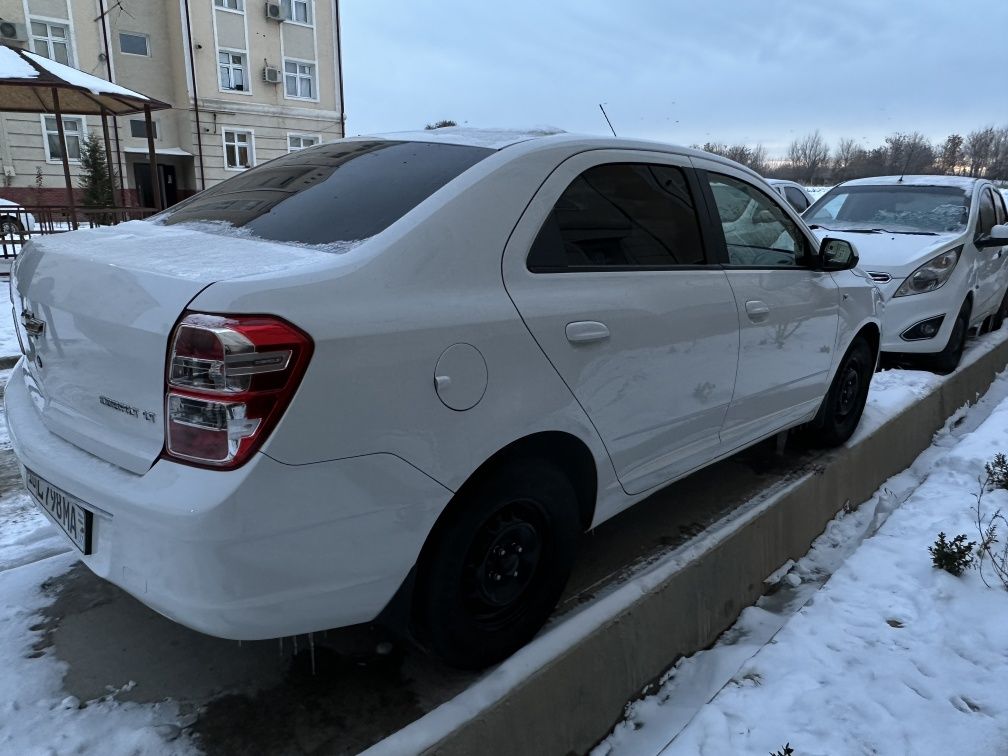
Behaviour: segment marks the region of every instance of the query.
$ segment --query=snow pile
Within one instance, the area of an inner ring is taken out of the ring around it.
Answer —
[[[5,310],[0,310],[0,358],[9,357],[16,357],[22,354],[15,330],[14,317],[12,309],[8,308]],[[2,430],[2,434],[6,435],[6,425]],[[5,384],[7,375],[5,372],[3,381]]]
[[[992,388],[985,403],[1001,402],[984,420],[985,404],[961,414],[956,432],[945,431],[909,470],[892,478],[875,497],[853,513],[838,517],[783,582],[791,586],[814,585],[833,573],[818,593],[785,592],[785,603],[802,607],[785,623],[773,615],[774,596],[747,610],[712,650],[681,661],[657,695],[630,706],[629,717],[594,754],[768,754],[790,743],[797,754],[898,753],[1001,753],[1008,742],[1008,653],[1004,640],[1008,621],[1008,591],[985,586],[976,570],[957,578],[933,568],[927,549],[940,531],[978,538],[971,511],[985,463],[1008,446],[1008,379],[1001,377]],[[1008,508],[1008,491],[986,494],[985,509]],[[737,671],[718,693],[718,675],[733,668]]]
[[[38,72],[27,63],[15,52],[11,49],[0,45],[0,79],[33,78],[38,78]]]

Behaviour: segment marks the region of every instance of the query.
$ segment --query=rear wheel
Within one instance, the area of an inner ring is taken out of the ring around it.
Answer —
[[[999,330],[1008,316],[1008,291],[1006,291],[1005,295],[1001,302],[999,307],[996,312],[992,315],[991,324],[991,331]]]
[[[461,491],[444,521],[438,525],[421,558],[414,612],[417,632],[435,654],[453,666],[477,670],[504,658],[533,638],[553,610],[568,579],[578,545],[581,528],[577,498],[569,479],[556,467],[542,460],[524,459],[503,465]]]
[[[19,236],[24,233],[24,229],[21,223],[15,218],[8,216],[0,216],[0,236],[5,237],[10,237]]]
[[[950,373],[955,370],[959,363],[965,346],[969,325],[969,318],[971,310],[969,300],[963,304],[954,324],[947,343],[943,350],[935,354],[924,357],[922,361],[924,367],[936,373],[944,375]]]
[[[848,440],[858,425],[867,399],[868,391],[875,367],[875,353],[865,337],[859,335],[852,343],[842,360],[827,394],[815,418],[803,431],[803,436],[811,445],[825,447],[839,446]]]

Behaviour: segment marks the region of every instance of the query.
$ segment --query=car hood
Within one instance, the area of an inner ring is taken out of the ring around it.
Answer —
[[[967,234],[963,232],[937,234],[936,236],[912,234],[884,233],[864,233],[828,230],[824,228],[816,228],[815,233],[821,239],[827,237],[847,240],[856,247],[860,259],[859,266],[864,270],[870,272],[874,271],[887,273],[894,278],[905,278],[922,264],[946,250],[961,244],[966,240]]]

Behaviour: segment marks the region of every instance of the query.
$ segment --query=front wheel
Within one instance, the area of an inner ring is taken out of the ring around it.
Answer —
[[[573,565],[581,530],[577,497],[569,480],[558,468],[542,460],[524,459],[502,465],[460,491],[444,521],[439,523],[421,557],[414,606],[415,629],[433,653],[455,667],[479,669],[501,660],[530,640],[546,621],[560,597]]]
[[[959,364],[966,342],[969,325],[970,305],[967,300],[958,314],[946,346],[938,353],[923,358],[924,367],[938,374],[944,375],[953,372]]]
[[[1006,291],[1005,295],[1001,302],[999,307],[992,317],[991,322],[991,330],[994,331],[999,330],[1008,316],[1008,291]]]
[[[823,447],[839,446],[849,439],[859,423],[867,398],[869,388],[875,367],[875,353],[865,337],[859,335],[852,343],[842,360],[817,415],[805,430],[803,434],[810,444]]]

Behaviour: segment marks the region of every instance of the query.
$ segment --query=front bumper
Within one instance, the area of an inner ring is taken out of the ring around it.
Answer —
[[[389,601],[414,564],[430,528],[452,495],[450,491],[393,454],[376,454],[300,466],[282,464],[261,453],[237,471],[205,470],[159,459],[144,475],[135,475],[83,451],[44,428],[19,364],[13,371],[4,396],[13,449],[21,464],[94,508],[93,554],[81,558],[92,571],[122,588],[153,609],[190,628],[219,637],[248,640],[293,635],[373,620]]]
[[[940,288],[931,292],[902,297],[892,297],[903,279],[894,279],[883,287],[885,305],[882,315],[882,351],[900,353],[936,353],[944,349],[950,337],[955,321],[966,295],[954,278]],[[940,329],[932,338],[906,341],[900,335],[924,320],[944,316]]]

